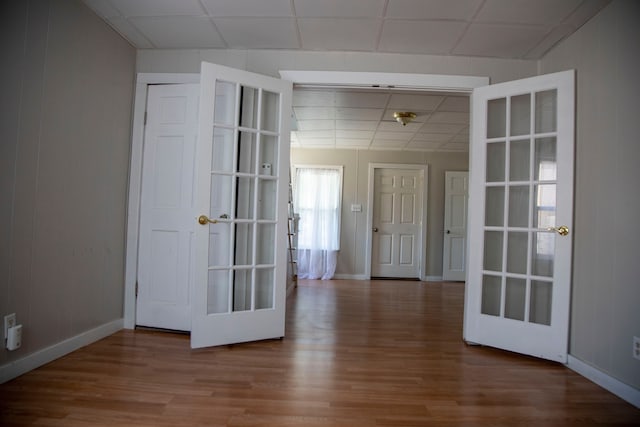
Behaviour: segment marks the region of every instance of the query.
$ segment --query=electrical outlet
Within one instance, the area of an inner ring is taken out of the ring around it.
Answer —
[[[640,360],[640,337],[635,337],[634,335],[633,340],[633,357]]]
[[[4,336],[3,334],[5,341],[8,337],[8,332],[9,328],[16,326],[16,317],[15,313],[11,313],[13,314],[6,315],[4,318]]]

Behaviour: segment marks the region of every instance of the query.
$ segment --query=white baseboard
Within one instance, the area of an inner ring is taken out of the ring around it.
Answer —
[[[634,388],[589,365],[582,361],[570,355],[569,354],[567,366],[572,370],[588,379],[638,408],[640,408],[640,390]]]
[[[365,275],[357,274],[335,274],[333,278],[333,279],[342,280],[367,280],[367,278]]]
[[[124,324],[122,319],[117,319],[93,329],[82,333],[46,348],[39,350],[24,357],[11,362],[0,367],[0,384],[1,384],[48,363],[78,349],[108,336],[122,329]]]
[[[439,282],[443,281],[443,277],[441,276],[426,276],[424,281],[435,282]]]

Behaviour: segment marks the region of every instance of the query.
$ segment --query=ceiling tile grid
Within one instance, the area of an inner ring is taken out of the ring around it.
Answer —
[[[321,0],[83,0],[86,4],[137,48],[227,48],[381,52],[419,54],[457,55],[525,59],[539,59],[554,45],[577,29],[612,0]]]

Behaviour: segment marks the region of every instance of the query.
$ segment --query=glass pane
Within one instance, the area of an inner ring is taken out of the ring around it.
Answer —
[[[529,322],[546,325],[551,325],[552,292],[552,282],[532,281],[531,286],[530,305]]]
[[[236,178],[237,186],[235,218],[240,219],[253,219],[254,213],[254,190],[255,184],[253,178],[243,177]]]
[[[235,133],[232,129],[216,128],[214,130],[214,134],[212,148],[212,158],[211,167],[212,171],[225,172],[233,172],[233,155],[234,137]]]
[[[263,175],[270,175],[277,176],[278,172],[277,168],[278,150],[278,137],[266,135],[261,135],[260,154],[259,162],[262,169],[258,172]]]
[[[251,310],[251,306],[252,280],[251,281],[252,274],[252,270],[248,269],[238,270],[233,271],[233,311],[244,311]]]
[[[486,177],[486,182],[501,182],[505,181],[505,145],[504,141],[499,143],[491,143],[487,144],[487,154]]]
[[[255,173],[256,159],[256,133],[240,132],[239,135],[238,149],[237,170],[241,173]]]
[[[502,256],[503,240],[503,232],[499,231],[485,231],[484,250],[484,260],[483,264],[485,270],[498,271],[498,272],[502,271],[502,262],[503,254]]]
[[[208,262],[210,267],[218,266],[219,267],[226,267],[230,266],[230,235],[231,225],[228,223],[209,224],[209,247]]]
[[[555,232],[534,232],[532,237],[532,251],[531,274],[537,276],[552,277],[554,268],[555,238]]]
[[[505,299],[505,306],[504,317],[512,319],[525,321],[525,315],[526,279],[517,278],[506,278]]]
[[[485,214],[485,226],[504,226],[504,195],[505,191],[504,187],[486,187]]]
[[[262,91],[262,114],[261,129],[274,132],[278,132],[279,128],[279,94],[266,91]]]
[[[533,227],[538,228],[546,228],[555,226],[556,212],[556,184],[546,184],[542,185],[534,185],[534,210]]]
[[[209,217],[212,219],[218,219],[226,217],[229,217],[232,212],[231,206],[232,182],[233,178],[228,175],[211,174],[211,189],[210,210]]]
[[[511,127],[510,132],[511,136],[525,135],[530,133],[530,118],[531,108],[530,104],[531,100],[530,94],[525,94],[523,95],[515,96],[511,98],[511,118],[510,123]]]
[[[255,285],[256,287],[255,291],[256,295],[256,310],[261,309],[270,309],[274,308],[274,269],[256,269],[256,281]]]
[[[556,123],[557,117],[557,91],[555,90],[550,90],[536,93],[535,98],[535,125],[536,133],[555,132],[557,127]]]
[[[234,125],[236,87],[235,83],[221,81],[217,81],[215,91],[214,118],[214,124]]]
[[[508,232],[507,253],[507,271],[513,273],[526,274],[527,270],[527,256],[528,236],[528,232]]]
[[[500,316],[501,294],[501,277],[495,276],[483,275],[482,290],[481,313],[484,314],[496,316]]]
[[[276,224],[257,224],[257,235],[256,246],[257,244],[256,264],[260,265],[267,264],[274,264],[275,236]]]
[[[253,262],[253,224],[241,223],[235,225],[235,246],[234,260],[233,265],[251,265]]]
[[[258,219],[267,220],[276,220],[277,188],[277,181],[273,180],[259,179]]]
[[[257,129],[258,124],[257,120],[258,114],[258,96],[259,92],[258,89],[242,86],[241,89],[241,96],[240,121],[240,126],[248,128]]]
[[[529,205],[529,186],[511,186],[509,189],[509,218],[508,223],[510,227],[528,227]]]
[[[488,101],[487,124],[487,138],[497,138],[506,136],[506,98],[501,98]]]
[[[229,312],[229,284],[230,270],[210,270],[208,274],[207,303],[207,314],[224,313]]]
[[[530,166],[530,145],[529,140],[524,140],[520,141],[512,141],[510,147],[510,181],[528,181],[530,176],[529,172]]]
[[[536,139],[535,144],[535,162],[534,166],[535,180],[544,181],[555,181],[557,176],[556,144],[556,138],[554,137],[546,138]]]

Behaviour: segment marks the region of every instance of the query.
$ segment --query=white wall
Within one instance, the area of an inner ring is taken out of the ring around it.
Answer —
[[[361,276],[365,274],[365,261],[367,228],[368,168],[370,163],[429,164],[426,262],[426,276],[442,276],[442,258],[444,207],[444,174],[446,170],[464,171],[468,169],[468,153],[451,153],[360,150],[326,149],[291,149],[291,164],[320,165],[344,165],[341,228],[341,248],[338,258],[336,274],[350,276]],[[361,204],[363,208],[362,212],[350,212],[351,204]]]
[[[573,35],[555,48],[540,61],[541,72],[546,73],[573,68],[577,70],[577,114],[574,255],[570,354],[634,388],[640,389],[640,360],[632,359],[632,336],[640,337],[640,275],[638,271],[640,234],[640,191],[638,187],[640,179],[640,84],[638,79],[640,67],[640,1],[616,0]]]
[[[4,55],[1,71],[0,130],[0,315],[16,313],[18,322],[23,325],[23,347],[13,353],[0,348],[0,367],[122,317],[125,210],[129,155],[131,110],[135,64],[135,50],[79,1],[43,1],[4,0],[0,7],[0,41]]]
[[[188,73],[199,72],[201,60],[236,68],[278,77],[280,70],[346,71],[390,72],[405,73],[443,74],[490,77],[493,83],[531,76],[537,74],[537,62],[529,60],[516,60],[481,58],[421,55],[369,53],[353,52],[319,52],[260,50],[144,50],[138,50],[137,59],[137,71],[153,73]]]

